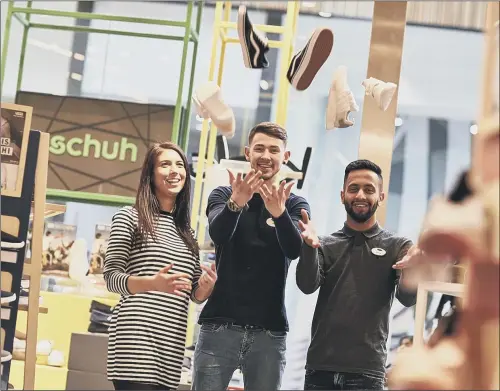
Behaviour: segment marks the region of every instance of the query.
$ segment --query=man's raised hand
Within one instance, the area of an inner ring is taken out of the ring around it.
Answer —
[[[243,180],[242,175],[240,172],[236,176],[228,169],[230,183],[232,190],[232,194],[231,198],[239,207],[243,207],[252,197],[256,190],[260,188],[264,181],[261,178],[262,172],[252,169]]]
[[[320,242],[313,225],[309,218],[308,214],[306,210],[302,209],[301,212],[302,220],[299,221],[299,227],[302,231],[301,235],[303,239],[306,244],[313,248],[317,248],[320,246]]]

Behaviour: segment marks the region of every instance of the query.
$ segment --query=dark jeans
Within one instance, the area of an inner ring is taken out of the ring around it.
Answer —
[[[255,329],[229,324],[204,323],[201,327],[195,351],[192,389],[199,391],[226,390],[235,370],[240,368],[243,374],[244,386],[245,390],[274,391],[280,389],[281,379],[285,366],[286,332],[276,332],[260,329]]]
[[[369,374],[364,374],[340,372],[334,372],[308,369],[306,372],[304,389],[307,390],[383,390],[384,388],[385,379]]]
[[[159,385],[139,383],[123,380],[113,380],[113,383],[115,390],[132,390],[136,391],[149,390],[170,390],[170,389],[164,386]]]

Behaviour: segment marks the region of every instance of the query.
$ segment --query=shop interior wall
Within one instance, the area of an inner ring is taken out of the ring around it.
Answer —
[[[470,163],[471,123],[476,116],[479,98],[479,79],[481,70],[482,36],[476,32],[409,26],[406,30],[398,109],[403,122],[396,132],[386,227],[415,240],[431,193],[448,189],[457,173]],[[339,197],[345,164],[357,158],[357,153],[363,98],[361,82],[366,75],[371,25],[369,21],[325,18],[301,15],[297,26],[296,48],[302,48],[313,29],[319,26],[331,27],[336,32],[333,53],[309,89],[303,92],[291,90],[287,124],[293,160],[301,161],[305,146],[312,146],[313,153],[307,181],[300,193],[308,198],[320,234],[333,232],[342,226],[345,216]],[[182,46],[179,42],[90,34],[81,81],[81,96],[87,96],[171,104],[175,102]],[[59,94],[67,93],[69,57],[72,45],[72,33],[33,30],[29,35],[23,90]],[[261,71],[244,69],[238,45],[229,45],[226,56],[223,84],[224,99],[234,107],[241,127],[230,145],[237,152],[241,145],[241,135],[253,125],[251,118],[259,102]],[[310,329],[310,323],[316,295],[303,296],[295,286],[294,263],[291,268],[287,290],[287,306],[291,325],[289,357],[284,382],[285,389],[297,386],[303,380],[303,367]],[[354,127],[327,133],[324,129],[324,118],[329,85],[334,69],[339,65],[347,65],[350,84],[360,108]],[[96,2],[94,12],[174,19],[183,19],[186,7],[165,3],[107,2]],[[116,209],[69,203],[65,219],[69,224],[78,224],[78,231],[92,239],[94,224],[110,218]],[[214,17],[214,8],[205,7],[195,76],[196,85],[207,79]],[[3,101],[14,97],[21,28],[18,22],[13,21]],[[93,21],[92,26],[130,28],[136,31],[172,32],[173,28],[98,21]],[[76,10],[76,2],[54,2],[35,2],[35,6],[57,9]],[[189,151],[197,151],[199,122],[193,120]],[[251,11],[250,16],[254,23],[262,23],[267,19],[263,11]],[[412,329],[412,317],[408,316],[403,324],[391,327]],[[6,6],[2,1],[2,32]],[[43,17],[49,24],[54,18]],[[313,192],[320,187],[324,190],[320,193]],[[231,17],[236,21],[236,10]],[[397,302],[392,312],[399,309]]]

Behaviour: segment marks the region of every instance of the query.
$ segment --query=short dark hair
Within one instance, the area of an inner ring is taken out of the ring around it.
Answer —
[[[263,122],[258,124],[252,128],[249,134],[249,143],[251,143],[254,137],[258,133],[262,133],[274,138],[281,139],[286,145],[287,141],[287,133],[285,129],[277,123],[269,122]]]
[[[363,159],[359,159],[361,160],[356,160],[348,164],[345,169],[344,182],[344,186],[346,182],[349,175],[352,171],[363,170],[368,170],[372,171],[377,174],[381,181],[383,181],[382,172],[381,168],[373,162],[369,160]]]

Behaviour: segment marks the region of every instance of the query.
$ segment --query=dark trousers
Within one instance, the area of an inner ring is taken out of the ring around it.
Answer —
[[[170,390],[170,389],[164,386],[159,385],[139,383],[123,380],[113,380],[113,383],[115,390],[132,390],[136,391],[155,390]]]
[[[306,372],[304,388],[306,390],[383,390],[384,388],[385,379],[383,378],[368,374],[364,374],[340,372],[334,372],[308,369]]]

